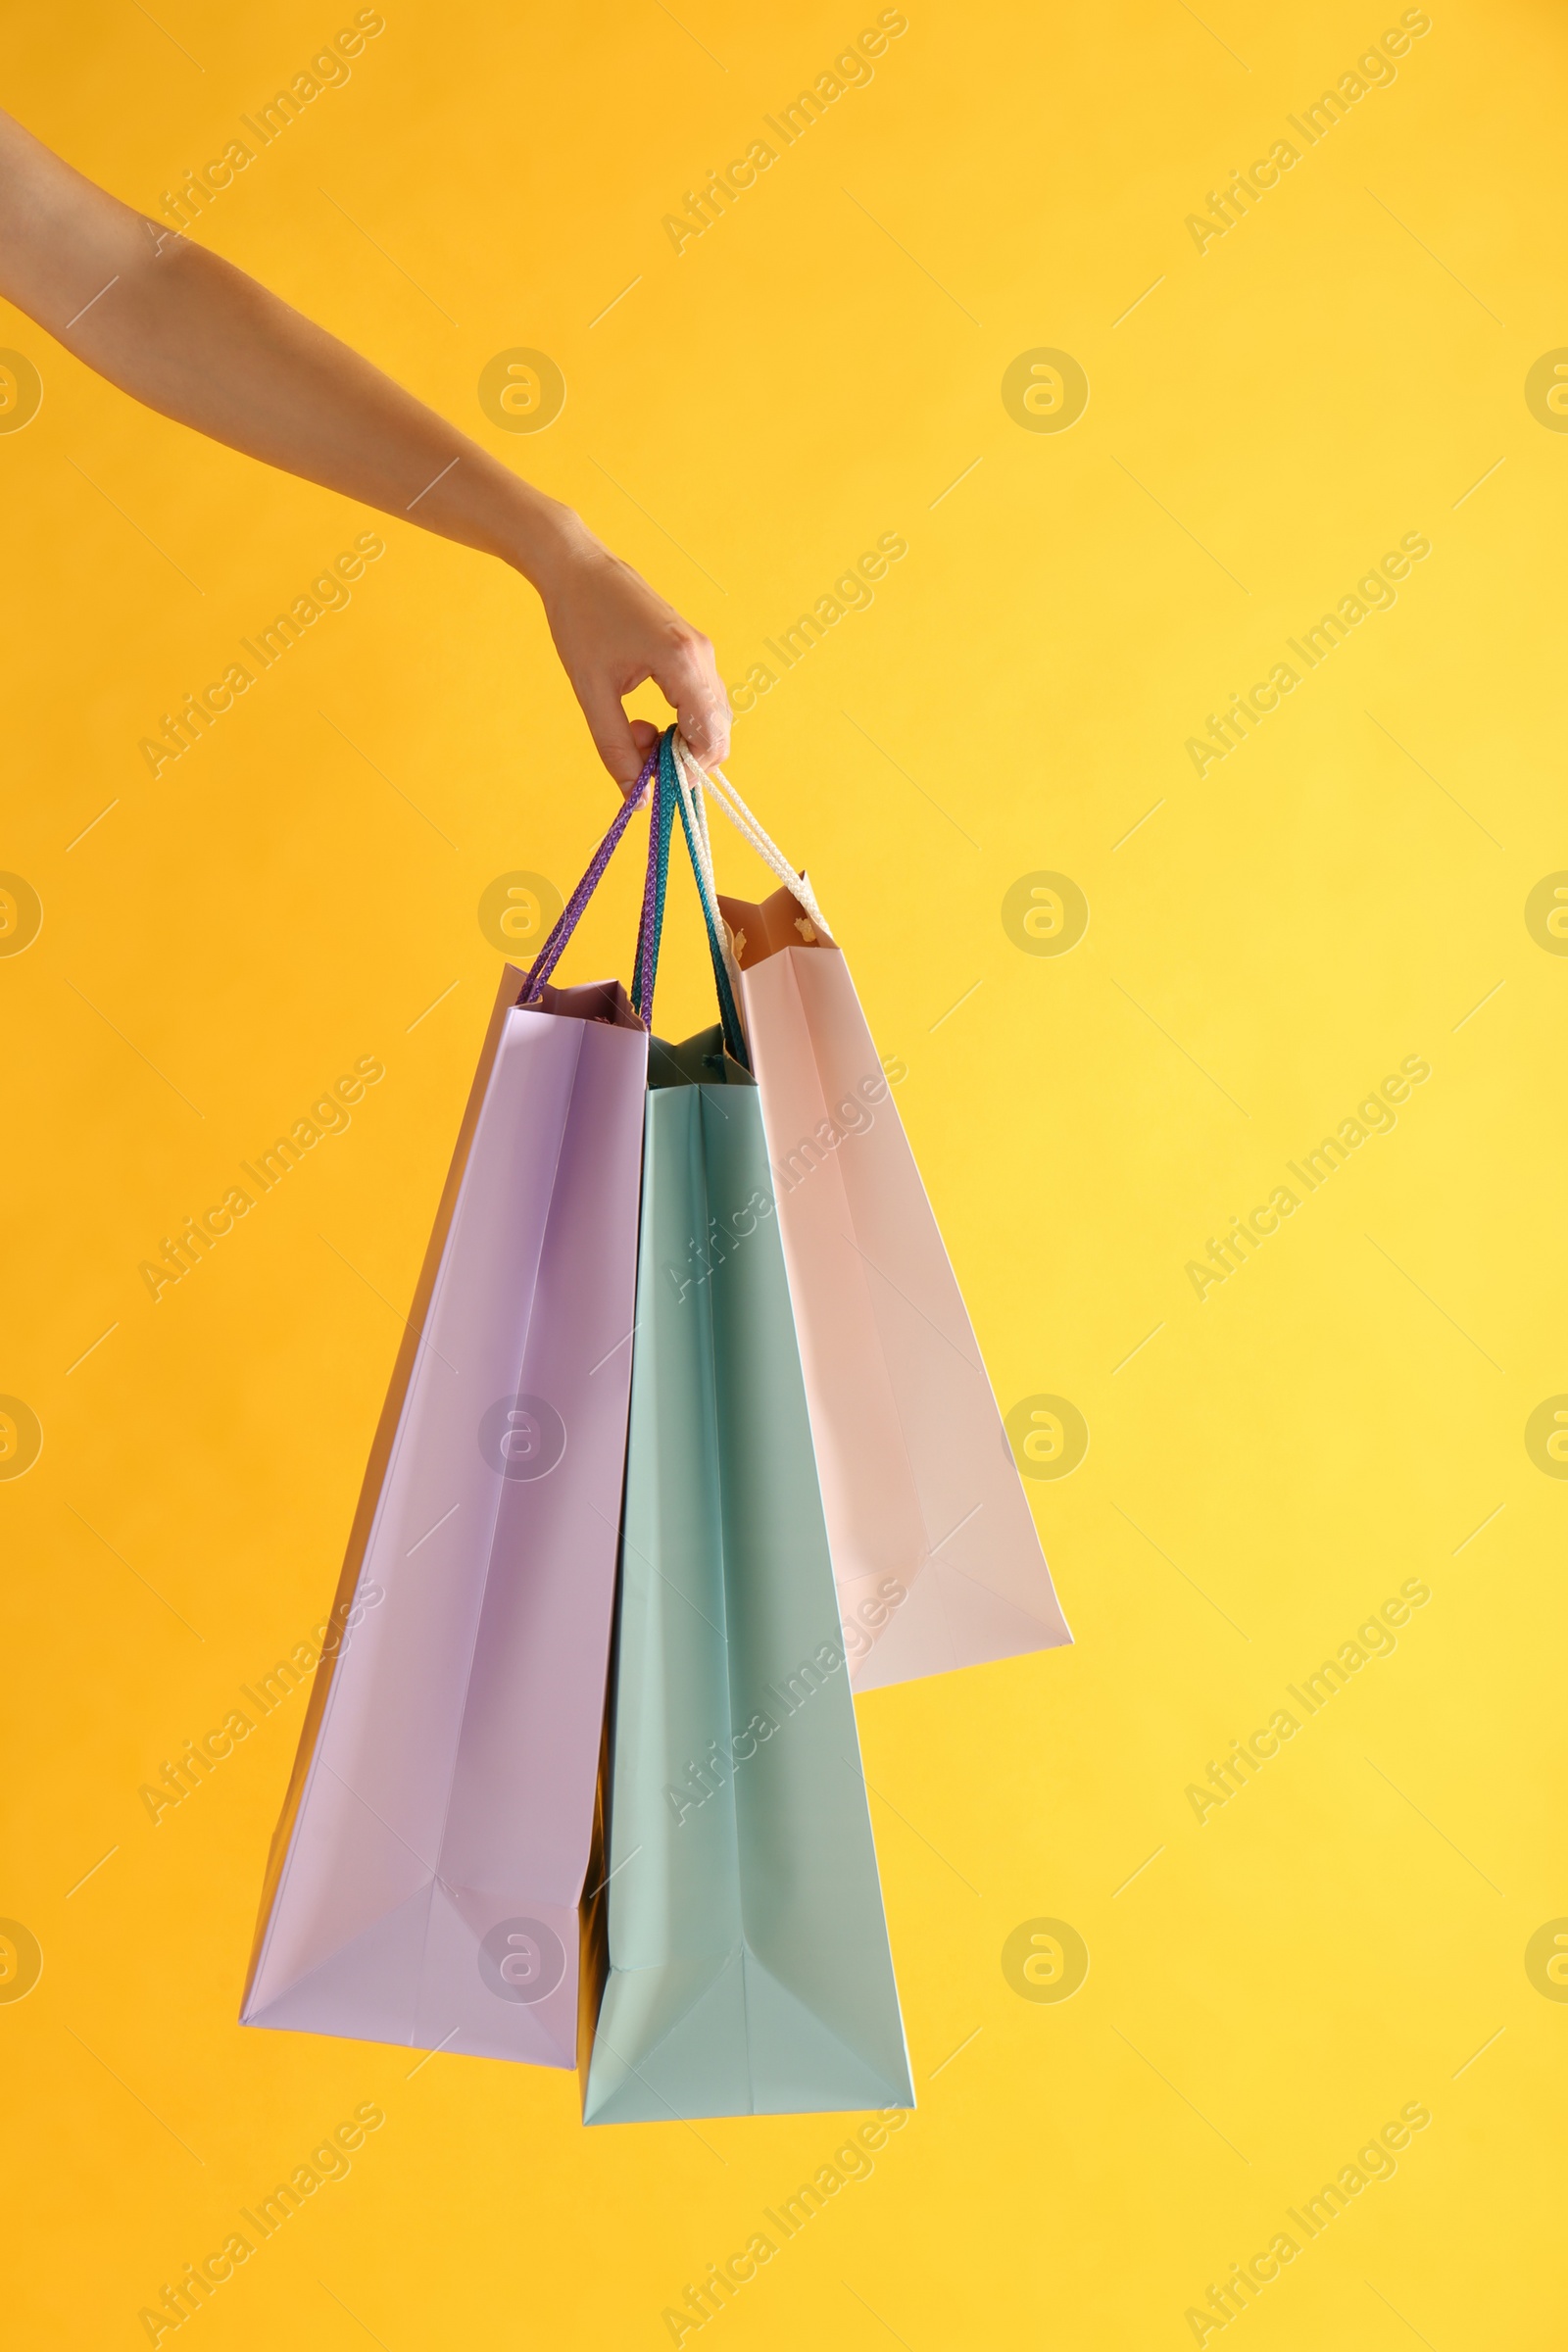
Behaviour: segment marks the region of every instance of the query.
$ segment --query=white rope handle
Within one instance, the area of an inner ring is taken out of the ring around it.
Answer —
[[[674,746],[678,774],[689,788],[698,812],[698,827],[711,882],[711,855],[708,837],[703,788],[706,783],[736,829],[796,899],[814,925],[825,934],[830,929],[808,882],[793,868],[720,769],[705,773],[677,731]]]

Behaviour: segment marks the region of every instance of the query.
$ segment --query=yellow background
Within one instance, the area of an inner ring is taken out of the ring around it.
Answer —
[[[1568,1384],[1559,1214],[1564,963],[1526,931],[1526,894],[1568,861],[1560,727],[1565,441],[1526,408],[1526,370],[1568,338],[1560,298],[1562,24],[1530,0],[1433,9],[1432,30],[1236,228],[1199,254],[1184,219],[1362,55],[1398,10],[1131,0],[1095,12],[909,0],[909,29],[725,218],[677,257],[660,223],[876,14],[642,0],[596,12],[387,0],[385,32],[215,205],[198,232],[578,509],[712,636],[731,681],[884,530],[909,555],[737,728],[733,777],[813,878],[849,953],[1005,1408],[1042,1391],[1073,1399],[1092,1431],[1080,1468],[1029,1488],[1077,1647],[868,1698],[860,1724],[920,2106],[909,2126],[703,2333],[733,2346],[1179,2346],[1187,2312],[1410,2101],[1433,2123],[1224,2332],[1282,2349],[1559,2342],[1563,2007],[1526,1977],[1526,1941],[1568,1907],[1560,1851],[1563,1489],[1526,1454],[1526,1416]],[[0,330],[42,373],[41,413],[3,437],[6,821],[0,855],[43,899],[42,934],[0,968],[7,1072],[5,1330],[0,1384],[40,1417],[42,1456],[0,1495],[8,1559],[10,1817],[0,1906],[41,1941],[42,1980],[0,2017],[11,2114],[9,2322],[19,2344],[132,2345],[139,2311],[363,2101],[387,2124],[201,2314],[207,2346],[659,2345],[662,2313],[846,2136],[833,2118],[584,2132],[569,2077],[235,2027],[262,1869],[301,1716],[292,1700],[155,1829],[136,1791],[323,1616],[498,965],[474,911],[487,883],[518,867],[569,888],[613,806],[528,589],[497,564],[386,521],[387,556],[192,753],[152,780],[136,743],[375,518],[138,410],[11,312]],[[46,11],[15,18],[9,106],[74,164],[144,210],[299,71],[351,10],[89,3],[65,40]],[[336,1136],[156,1306],[136,1266],[361,1055],[388,1072]],[[1434,552],[1243,747],[1199,779],[1183,746],[1409,530]],[[1183,1268],[1409,1054],[1433,1076],[1242,1271],[1199,1301]],[[1433,1600],[1247,1788],[1200,1824],[1184,1791],[1411,1577]],[[548,432],[504,434],[478,409],[481,368],[515,345],[556,359],[568,399]],[[1007,887],[1039,868],[1073,876],[1093,912],[1070,955],[1021,955],[999,918]],[[1020,430],[999,392],[1008,363],[1042,345],[1073,354],[1093,390],[1070,431]],[[1071,2000],[1020,1999],[1000,1964],[1010,1932],[1042,1915],[1071,1922],[1093,1959]],[[627,967],[635,854],[606,883],[570,971]],[[672,942],[662,1028],[711,1017],[689,903]],[[719,874],[745,896],[763,876],[728,839]]]

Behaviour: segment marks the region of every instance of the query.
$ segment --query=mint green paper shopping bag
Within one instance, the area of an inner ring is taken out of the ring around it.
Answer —
[[[887,1936],[843,1642],[757,1090],[748,1072],[707,880],[701,811],[681,792],[666,746],[661,771],[662,840],[678,805],[710,923],[724,1024],[678,1047],[651,1046],[630,1417],[611,1720],[605,1895],[609,1966],[586,2082],[584,2120],[595,2123],[913,2105],[911,2082]],[[656,899],[641,1002],[648,1008],[661,907]]]

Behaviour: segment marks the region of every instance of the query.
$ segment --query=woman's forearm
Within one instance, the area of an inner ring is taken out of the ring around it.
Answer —
[[[698,756],[716,760],[727,749],[728,709],[706,641],[600,544],[568,507],[539,492],[359,355],[230,265],[107,195],[7,118],[0,115],[0,291],[87,365],[143,404],[241,452],[509,563],[539,589],[561,657],[607,764],[623,784],[636,772],[644,731],[628,729],[618,699],[649,676],[662,687]]]
[[[4,123],[0,139],[31,149],[24,181],[27,221],[8,219],[0,196],[0,289],[83,362],[145,405],[249,455],[510,562],[532,579],[560,548],[571,516],[346,346],[227,263],[116,201],[12,123]]]

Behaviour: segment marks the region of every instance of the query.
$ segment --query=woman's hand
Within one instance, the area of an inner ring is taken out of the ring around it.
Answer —
[[[727,758],[731,714],[710,641],[677,613],[631,567],[605,548],[573,514],[564,516],[559,550],[543,560],[535,553],[526,568],[541,597],[555,645],[604,763],[624,792],[634,783],[658,731],[648,720],[627,720],[621,700],[644,682],[652,679],[675,710],[684,740],[706,768]]]

